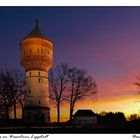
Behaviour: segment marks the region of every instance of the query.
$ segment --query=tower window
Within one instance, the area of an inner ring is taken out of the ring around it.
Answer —
[[[38,104],[41,104],[40,100],[39,99]]]
[[[40,72],[38,72],[38,75],[40,75]]]
[[[38,78],[38,82],[40,83],[40,78]]]
[[[30,75],[31,77],[31,72],[29,73]]]
[[[29,94],[31,94],[31,89],[29,89]]]

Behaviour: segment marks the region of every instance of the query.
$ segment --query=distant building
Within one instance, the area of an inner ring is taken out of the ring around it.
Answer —
[[[97,114],[96,114],[91,110],[79,110],[74,114],[73,119],[73,124],[75,125],[86,126],[90,126],[96,124],[97,124]]]
[[[41,32],[38,26],[38,21],[36,21],[36,25],[32,32],[28,34],[25,38],[21,40],[20,45],[20,58],[21,64],[25,70],[25,76],[26,84],[28,87],[28,92],[26,93],[24,107],[24,119],[25,123],[31,123],[40,124],[49,123],[50,121],[50,112],[49,101],[48,82],[48,72],[51,67],[52,67],[53,61],[53,46],[52,42],[47,39]]]

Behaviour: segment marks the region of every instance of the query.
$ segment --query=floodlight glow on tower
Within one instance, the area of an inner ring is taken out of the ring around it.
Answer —
[[[36,24],[34,28],[31,33],[28,34],[20,43],[20,58],[21,64],[25,70],[25,74],[26,84],[29,90],[26,94],[25,98],[24,109],[24,119],[25,123],[37,123],[41,124],[50,122],[50,111],[49,102],[48,83],[48,72],[51,67],[52,67],[53,61],[53,46],[52,42],[45,37],[41,32],[38,25],[38,20],[36,20]]]

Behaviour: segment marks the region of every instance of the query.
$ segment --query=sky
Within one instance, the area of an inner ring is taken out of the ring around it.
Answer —
[[[80,109],[91,109],[95,112],[99,113],[103,111],[114,111],[112,112],[120,111],[126,114],[139,113],[140,111],[139,95],[137,95],[139,88],[133,84],[137,81],[136,76],[140,75],[140,7],[0,7],[0,57],[0,68],[5,68],[12,69],[16,68],[24,72],[24,69],[20,66],[19,43],[27,34],[31,32],[35,25],[35,20],[39,18],[39,27],[46,37],[52,41],[54,45],[54,67],[58,64],[63,63],[67,63],[80,69],[84,69],[96,80],[98,87],[98,92],[95,98],[82,101],[77,103],[74,112]],[[66,120],[68,116],[69,107],[66,103],[62,103],[62,120]],[[52,120],[55,120],[56,109],[54,105],[51,105],[51,110]]]

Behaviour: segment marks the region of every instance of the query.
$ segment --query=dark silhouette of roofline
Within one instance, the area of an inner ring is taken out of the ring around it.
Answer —
[[[37,37],[45,39],[47,39],[43,33],[41,32],[38,24],[39,24],[39,20],[37,19],[36,18],[36,23],[34,28],[33,29],[24,39],[30,38]]]
[[[85,110],[81,109],[77,111],[74,115],[74,117],[85,117],[92,116],[96,116],[98,115],[91,110]]]

